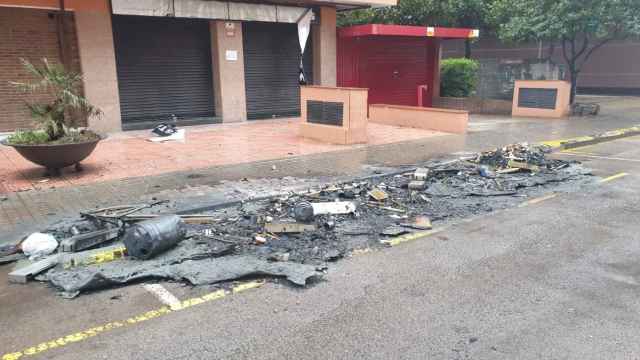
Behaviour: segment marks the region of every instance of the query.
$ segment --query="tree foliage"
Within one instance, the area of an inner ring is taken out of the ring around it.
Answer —
[[[89,103],[87,99],[77,93],[82,79],[81,75],[66,71],[62,65],[50,63],[45,57],[42,66],[37,66],[24,59],[21,59],[24,68],[36,79],[31,82],[12,82],[11,84],[21,91],[27,93],[49,93],[53,95],[53,101],[46,103],[26,103],[27,107],[51,140],[59,139],[67,134],[67,129],[71,124],[69,113],[73,111],[78,111],[88,116],[97,116],[101,114],[100,110]]]
[[[640,1],[636,0],[496,0],[492,6],[491,19],[496,24],[499,37],[503,40],[513,42],[536,41],[544,40],[554,44],[561,49],[568,66],[572,82],[572,102],[575,96],[578,76],[582,69],[593,53],[610,41],[640,34]]]

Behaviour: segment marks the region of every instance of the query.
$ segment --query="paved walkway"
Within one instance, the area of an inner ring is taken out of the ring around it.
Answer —
[[[42,189],[137,177],[153,176],[165,173],[193,170],[223,165],[238,164],[335,151],[358,147],[357,145],[349,146],[333,145],[299,137],[297,131],[299,120],[273,120],[236,124],[229,124],[187,127],[185,143],[174,141],[163,143],[155,143],[147,140],[151,135],[149,131],[135,131],[115,134],[99,144],[94,153],[83,163],[84,171],[78,173],[71,167],[64,169],[62,177],[55,178],[45,178],[43,168],[33,164],[22,158],[12,147],[0,146],[0,173],[5,174],[0,183],[0,193],[9,193],[19,191]],[[368,124],[369,145],[377,145],[424,139],[445,134],[436,132],[375,124]]]

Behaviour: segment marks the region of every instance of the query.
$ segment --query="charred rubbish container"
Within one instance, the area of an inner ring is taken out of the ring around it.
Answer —
[[[128,255],[134,258],[143,260],[152,258],[173,247],[185,238],[186,232],[186,226],[182,219],[176,215],[166,215],[141,222],[130,227],[126,232],[123,239]]]

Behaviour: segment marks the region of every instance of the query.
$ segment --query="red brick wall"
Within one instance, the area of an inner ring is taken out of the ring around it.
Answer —
[[[57,35],[56,19],[51,11],[43,10],[20,8],[0,7],[0,132],[7,131],[12,131],[18,128],[30,128],[35,126],[34,122],[24,104],[25,100],[32,101],[47,101],[52,97],[48,94],[26,95],[18,92],[8,81],[24,82],[31,79],[29,75],[21,66],[20,57],[38,64],[44,56],[52,62],[60,62]],[[80,67],[73,15],[68,13],[65,23],[65,38],[68,49],[69,67],[72,71],[80,72]]]

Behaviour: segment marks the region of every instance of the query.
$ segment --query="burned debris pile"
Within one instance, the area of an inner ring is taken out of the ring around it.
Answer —
[[[175,216],[165,202],[136,206],[120,206],[83,213],[80,220],[62,222],[46,232],[61,240],[56,253],[28,264],[9,274],[12,282],[25,282],[31,278],[48,282],[71,298],[82,292],[150,279],[185,281],[193,285],[213,284],[252,276],[283,277],[297,285],[306,285],[310,279],[321,277],[330,262],[338,260],[356,250],[382,247],[402,235],[423,232],[459,219],[514,206],[522,202],[522,198],[536,196],[550,190],[569,191],[589,181],[588,172],[580,164],[548,159],[546,148],[524,144],[515,144],[509,146],[450,161],[428,163],[416,169],[399,170],[392,174],[382,174],[344,183],[329,184],[302,192],[285,194],[255,201],[231,202],[229,206],[216,206],[214,210],[196,213],[183,209]]]

